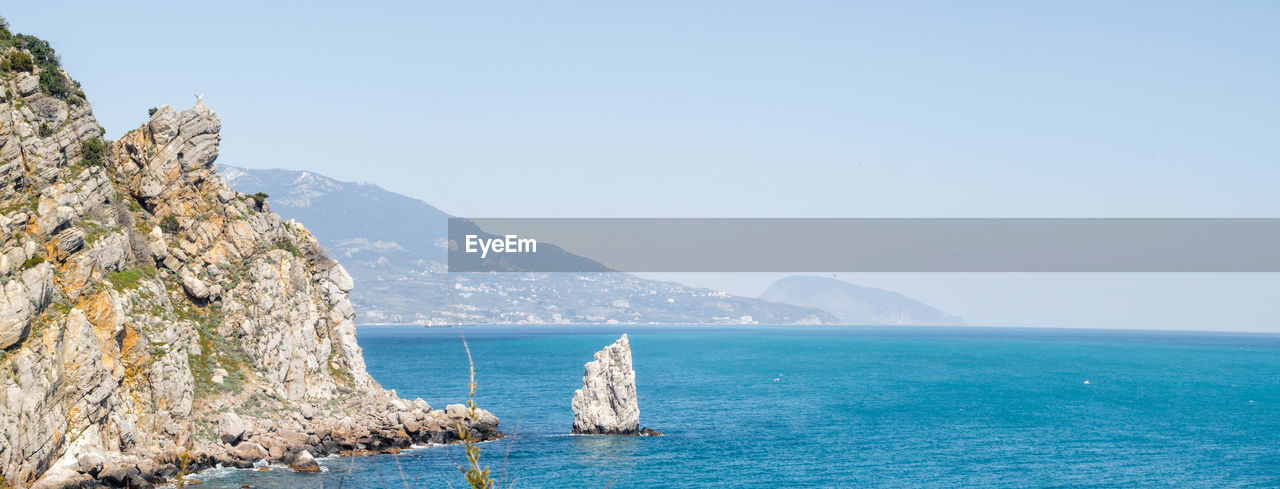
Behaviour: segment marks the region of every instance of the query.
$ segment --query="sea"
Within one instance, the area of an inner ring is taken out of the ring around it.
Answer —
[[[451,327],[363,326],[357,331],[370,374],[385,387],[408,399],[421,397],[436,408],[466,400],[468,365],[459,332],[466,335],[475,362],[477,404],[499,416],[506,439],[483,443],[481,460],[501,482],[496,487],[545,488],[1122,488],[1280,488],[1280,335],[1183,332],[924,327],[758,326],[522,326]],[[426,446],[392,455],[322,459],[323,474],[301,474],[278,468],[264,471],[217,469],[200,476],[213,487],[465,488],[456,464],[464,461],[460,446]],[[664,432],[662,437],[572,436],[571,396],[582,383],[583,364],[622,333],[628,334],[633,355],[642,425]]]

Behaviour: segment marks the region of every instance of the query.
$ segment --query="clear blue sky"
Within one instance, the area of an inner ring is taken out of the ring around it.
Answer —
[[[1280,211],[1280,62],[1280,4],[1273,2],[643,2],[428,2],[50,2],[7,4],[2,12],[16,30],[49,39],[88,94],[111,138],[143,122],[149,106],[189,106],[198,92],[224,119],[222,164],[314,170],[341,179],[373,182],[464,216],[1045,217],[1276,217]],[[1040,299],[989,301],[975,315],[988,319],[1021,307],[1041,311],[1067,279],[1038,292]],[[908,281],[897,275],[877,281],[962,309],[976,298],[929,296],[948,280]],[[1156,294],[1152,304],[1204,299],[1205,281],[1193,277],[1183,289]],[[1224,296],[1206,310],[1240,306]],[[1009,294],[1026,293],[1026,284],[1001,286]],[[1228,320],[1258,319],[1275,307]],[[752,293],[763,286],[753,283],[733,292]],[[1259,323],[1247,329],[1280,329],[1280,325]],[[741,278],[717,278],[726,289]]]
[[[148,107],[162,104],[189,105],[196,91],[225,119],[223,162],[242,166],[311,169],[342,179],[370,181],[427,201],[457,215],[482,216],[1274,216],[1280,208],[1280,61],[1280,5],[1273,2],[646,2],[642,5],[600,5],[613,2],[294,2],[52,2],[5,5],[3,13],[17,30],[48,38],[88,93],[102,123],[113,137],[143,122]]]

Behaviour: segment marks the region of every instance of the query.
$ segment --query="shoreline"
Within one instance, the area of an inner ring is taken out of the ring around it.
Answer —
[[[210,467],[194,473],[188,474],[184,479],[189,483],[193,480],[198,480],[205,483],[223,476],[240,472],[259,472],[266,468],[272,471],[279,471],[294,474],[304,474],[309,473],[292,469],[288,464],[268,462],[260,459],[260,464],[245,468],[230,466]],[[382,455],[393,455],[423,451],[433,449],[447,449],[451,446],[459,444],[460,440],[456,440],[444,443],[416,444],[401,449],[397,452],[388,451],[372,452],[355,455],[360,458]],[[343,470],[331,465],[353,459],[350,454],[337,453],[321,456],[316,456],[315,459],[321,470],[320,474],[335,473]],[[155,484],[155,489],[162,489],[176,487],[174,480]],[[481,445],[505,439],[505,435],[477,441],[476,444]]]
[[[41,489],[102,488],[126,487],[140,489],[174,485],[180,480],[202,480],[210,471],[222,469],[260,470],[264,467],[281,467],[296,472],[323,472],[318,460],[384,454],[397,454],[403,451],[445,446],[462,442],[455,424],[462,423],[477,442],[495,441],[506,436],[497,429],[500,420],[486,410],[478,410],[475,419],[470,418],[462,404],[447,405],[445,409],[433,409],[421,398],[411,402],[392,397],[382,409],[368,409],[375,406],[362,406],[367,412],[354,415],[333,414],[328,416],[299,420],[302,415],[244,419],[234,416],[234,422],[221,421],[214,440],[198,442],[186,453],[101,453],[82,455],[50,470],[37,487]],[[228,412],[218,417],[226,420]]]

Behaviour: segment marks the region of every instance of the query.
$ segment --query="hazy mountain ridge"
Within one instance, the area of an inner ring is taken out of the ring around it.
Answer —
[[[964,325],[964,320],[958,316],[949,314],[899,293],[881,289],[860,286],[832,278],[813,276],[793,276],[781,279],[770,285],[760,297],[764,300],[820,309],[832,314],[844,324],[873,325]]]
[[[446,235],[448,214],[419,200],[391,192],[371,184],[339,181],[313,172],[276,169],[246,169],[230,166],[220,166],[219,173],[229,184],[248,193],[264,192],[270,195],[269,201],[272,208],[282,211],[288,217],[304,223],[316,234],[323,237],[324,243],[334,256],[374,261],[390,260],[401,266],[413,266],[415,261],[426,258],[439,261],[444,250],[442,238]],[[363,256],[367,251],[375,254]]]
[[[422,201],[367,184],[340,181],[309,171],[275,169],[265,170],[222,166],[219,171],[232,187],[244,193],[266,192],[271,210],[305,224],[353,276],[357,285],[350,294],[360,323],[450,324],[456,317],[465,323],[762,323],[780,324],[836,322],[835,317],[820,310],[719,293],[715,291],[644,279],[626,273],[456,273],[449,276],[454,293],[451,298],[445,282],[444,250],[449,215]],[[566,253],[564,259],[582,259]]]

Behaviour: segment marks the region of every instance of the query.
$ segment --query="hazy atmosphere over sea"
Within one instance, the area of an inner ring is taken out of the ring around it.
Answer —
[[[202,93],[227,121],[222,161],[245,167],[310,169],[343,180],[370,181],[461,216],[640,217],[1271,217],[1280,209],[1272,129],[1280,125],[1280,69],[1272,62],[1278,14],[1269,4],[1134,3],[1011,4],[989,9],[957,5],[827,2],[733,5],[675,2],[641,6],[505,4],[501,7],[379,1],[356,9],[337,2],[281,3],[75,3],[71,16],[62,2],[28,2],[6,6],[8,20],[50,40],[87,91],[112,95],[94,98],[95,111],[112,138],[145,119],[140,107],[188,103]],[[962,316],[976,325],[1276,331],[1277,304],[1266,291],[1280,288],[1276,275],[1175,276],[843,275],[856,284],[895,290]],[[756,296],[779,276],[654,275],[746,296]],[[147,47],[147,70],[119,70],[119,53],[135,51]]]

